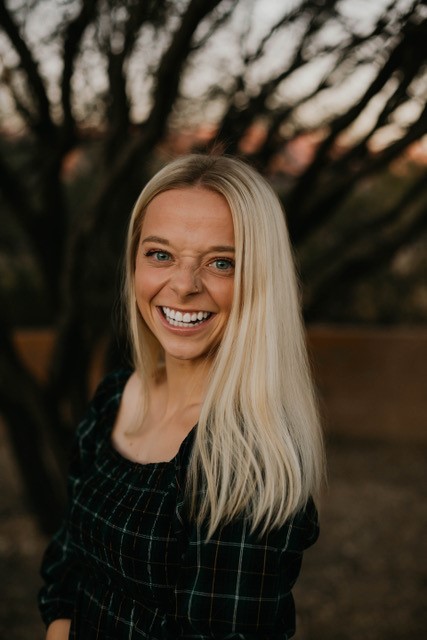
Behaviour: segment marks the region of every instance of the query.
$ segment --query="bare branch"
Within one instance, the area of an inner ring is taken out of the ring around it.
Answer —
[[[149,117],[143,129],[153,129],[159,135],[163,129],[178,92],[179,83],[184,65],[191,49],[191,42],[195,31],[200,23],[214,8],[224,0],[191,0],[179,27],[175,33],[169,47],[163,56],[158,68],[155,88],[153,98],[153,106]]]
[[[73,136],[75,124],[71,104],[71,82],[74,69],[75,60],[78,53],[82,37],[86,29],[95,16],[98,0],[83,0],[80,12],[75,19],[68,24],[64,40],[63,53],[63,70],[61,83],[62,97],[64,142],[66,147],[69,145]]]
[[[306,315],[307,319],[315,319],[328,304],[331,295],[336,296],[340,290],[347,290],[354,286],[370,273],[389,263],[399,250],[411,243],[427,229],[427,214],[425,206],[426,186],[425,174],[401,199],[392,210],[370,225],[369,229],[361,231],[357,239],[345,248],[345,253],[338,260],[330,261],[330,255],[323,265],[317,264],[317,278],[307,288]],[[410,207],[413,211],[400,224],[396,224],[397,219],[402,219],[402,212],[407,211]]]
[[[121,145],[125,142],[130,121],[129,114],[130,102],[127,94],[125,64],[131,55],[141,29],[145,23],[155,24],[157,20],[166,9],[165,2],[153,4],[138,2],[128,7],[129,14],[124,28],[123,45],[120,51],[115,52],[109,46],[107,52],[109,85],[110,89],[107,113],[110,127],[107,144],[107,155],[116,154]]]
[[[423,171],[421,177],[414,182],[394,205],[393,207],[371,220],[365,222],[359,227],[342,236],[339,241],[339,247],[334,251],[332,261],[330,252],[326,255],[316,259],[304,269],[307,279],[322,286],[332,277],[339,277],[340,269],[366,245],[366,241],[372,239],[376,247],[381,246],[384,238],[390,237],[390,234],[396,230],[397,236],[401,233],[399,223],[407,211],[415,204],[423,201],[427,192],[427,173]]]
[[[50,113],[50,106],[45,87],[39,72],[37,63],[34,59],[32,54],[25,41],[21,36],[18,27],[12,17],[5,4],[4,0],[0,0],[0,23],[20,58],[21,67],[27,78],[30,89],[35,102],[38,119],[36,125],[33,129],[36,133],[45,136],[52,136],[55,129]]]
[[[200,40],[192,44],[191,49],[192,52],[202,49],[213,35],[213,34],[217,32],[220,27],[223,26],[232,15],[235,9],[239,2],[239,0],[233,0],[230,5],[228,9],[218,16],[211,24],[208,30]]]
[[[356,182],[365,176],[374,174],[389,164],[393,159],[397,157],[411,144],[427,133],[427,104],[424,109],[419,119],[409,127],[405,135],[388,146],[380,153],[367,159],[356,172],[343,172],[343,178],[337,162],[335,166],[335,172],[330,182],[329,188],[323,187],[322,191],[323,195],[318,194],[314,205],[309,209],[299,211],[298,217],[292,215],[289,220],[290,231],[295,243],[300,243],[327,221],[334,213],[345,197],[350,193]]]
[[[421,24],[409,25],[401,39],[394,48],[383,66],[362,97],[353,106],[332,122],[329,134],[319,147],[315,158],[299,181],[290,197],[289,202],[291,209],[299,207],[313,188],[314,183],[321,172],[321,168],[327,164],[327,157],[339,134],[348,128],[364,110],[374,96],[378,94],[393,75],[401,66],[403,61],[414,56],[418,58],[420,54],[419,45],[425,35],[426,27],[426,20]],[[421,59],[425,59],[425,54],[421,54]]]
[[[37,125],[34,115],[31,110],[24,102],[19,94],[14,81],[15,75],[19,70],[15,68],[7,68],[3,61],[3,67],[0,79],[8,91],[12,99],[17,112],[21,117],[24,123],[26,123],[29,127],[32,131]]]
[[[242,108],[233,101],[225,114],[219,127],[218,138],[225,142],[230,153],[237,151],[240,140],[256,118],[268,113],[270,109],[267,105],[269,100],[279,85],[297,70],[303,67],[306,62],[304,52],[308,42],[321,28],[334,9],[337,0],[329,0],[329,2],[314,3],[309,1],[304,3],[303,7],[306,11],[308,18],[304,34],[301,36],[299,45],[295,51],[292,59],[287,67],[261,85],[256,95],[249,98],[246,106]],[[264,38],[257,51],[260,55],[273,32],[287,21],[282,18]],[[345,52],[371,36],[360,37],[354,36],[353,41],[341,52],[341,56],[345,56]],[[290,14],[292,20],[303,16],[301,7]],[[240,90],[244,92],[244,80],[243,75],[238,80],[240,84]],[[290,112],[287,107],[284,112],[289,116]],[[329,48],[325,47],[324,53],[328,52]]]
[[[306,10],[311,10],[313,5],[313,0],[306,0],[299,6],[295,7],[295,9],[289,12],[287,12],[280,18],[276,22],[271,28],[267,34],[262,38],[255,51],[245,56],[244,61],[245,66],[246,66],[260,59],[264,53],[267,45],[271,40],[274,34],[278,32],[283,26],[288,26],[297,19],[300,19]]]

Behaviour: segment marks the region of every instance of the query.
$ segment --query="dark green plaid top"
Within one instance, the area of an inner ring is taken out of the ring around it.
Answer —
[[[52,540],[43,558],[42,573],[45,583],[39,594],[40,611],[46,624],[58,618],[72,618],[70,638],[82,640],[198,639],[217,638],[223,640],[286,640],[294,634],[295,614],[291,589],[299,573],[303,550],[316,540],[318,533],[317,514],[312,502],[284,526],[260,537],[250,533],[248,524],[243,517],[223,527],[205,544],[203,529],[192,524],[186,516],[183,485],[194,432],[190,432],[173,461],[148,464],[135,463],[121,456],[112,446],[110,436],[124,386],[131,371],[110,374],[101,384],[78,431],[70,469],[70,497],[68,514],[62,527]]]

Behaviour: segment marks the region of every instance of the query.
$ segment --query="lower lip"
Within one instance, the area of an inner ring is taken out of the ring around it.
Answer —
[[[156,307],[161,320],[162,324],[170,331],[175,334],[180,335],[191,335],[200,331],[204,329],[211,321],[215,314],[212,313],[209,318],[198,324],[194,326],[190,327],[176,327],[170,324],[166,319],[160,307]]]

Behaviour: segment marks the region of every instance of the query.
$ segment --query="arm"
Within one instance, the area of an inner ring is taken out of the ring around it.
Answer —
[[[295,609],[291,590],[299,574],[304,549],[315,541],[318,532],[316,511],[311,501],[305,510],[298,513],[281,527],[266,534],[251,533],[249,525],[242,518],[222,527],[207,543],[200,527],[192,527],[186,550],[182,557],[182,564],[175,593],[175,637],[187,637],[214,638],[220,640],[285,640],[293,635],[295,628]]]
[[[68,640],[70,630],[71,620],[67,619],[58,619],[51,623],[48,627],[46,636],[46,640]]]
[[[80,577],[80,573],[77,562],[74,556],[70,542],[67,519],[52,539],[44,554],[41,569],[41,573],[44,583],[39,592],[38,599],[39,607],[42,618],[46,626],[59,619],[71,619],[74,607],[75,595]]]
[[[64,633],[64,620],[72,619],[79,584],[85,571],[74,549],[67,516],[58,532],[54,535],[44,555],[41,568],[41,573],[44,583],[39,593],[39,609],[44,622],[49,629],[48,634]],[[119,393],[128,375],[121,372],[106,377],[99,386],[84,418],[78,426],[71,456],[68,479],[68,513],[70,511],[84,476],[92,470],[98,445],[104,441],[103,436],[104,427],[101,418],[107,416],[114,394]],[[49,640],[57,636],[48,635]]]
[[[67,514],[60,528],[52,538],[44,554],[41,567],[41,575],[44,583],[38,594],[38,602],[41,615],[46,627],[57,620],[72,619],[76,594],[81,576],[81,571],[78,560],[74,552]],[[87,415],[78,428],[73,447],[69,469],[68,482],[68,513],[71,508],[74,500],[76,491],[85,468],[91,463],[89,459],[88,452],[93,446],[84,435],[93,433],[93,426],[96,422],[97,416],[92,404]]]

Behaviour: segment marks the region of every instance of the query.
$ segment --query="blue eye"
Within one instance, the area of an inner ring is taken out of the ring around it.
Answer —
[[[156,261],[163,262],[167,261],[170,259],[170,255],[168,252],[157,250],[150,250],[152,251],[148,251],[145,255],[148,257],[153,257]]]
[[[212,264],[215,265],[216,268],[221,271],[225,271],[230,270],[234,268],[234,261],[230,259],[223,258],[219,258],[215,260],[214,260]]]

